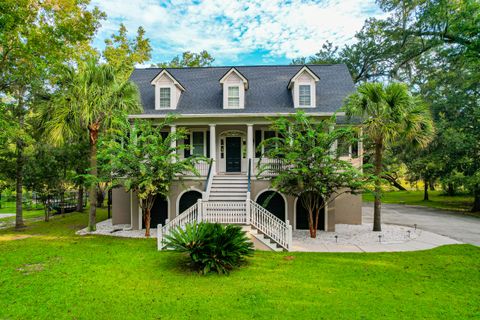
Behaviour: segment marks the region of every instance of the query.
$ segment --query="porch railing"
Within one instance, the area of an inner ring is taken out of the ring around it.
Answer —
[[[282,159],[277,159],[261,158],[256,161],[255,170],[255,175],[266,176],[270,176],[275,175],[280,171],[286,169],[287,167],[283,161]]]
[[[195,168],[201,177],[206,177],[208,176],[211,160],[212,159],[208,159],[208,160],[201,161],[195,164]],[[188,171],[183,173],[183,176],[187,176],[192,177],[196,176],[194,172]]]

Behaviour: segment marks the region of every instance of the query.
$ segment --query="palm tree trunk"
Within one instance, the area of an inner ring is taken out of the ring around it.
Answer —
[[[98,125],[93,125],[89,126],[90,140],[90,176],[97,178],[98,171],[97,168],[97,149],[98,129]],[[89,218],[88,229],[90,231],[96,231],[96,221],[97,191],[96,183],[92,182],[90,186],[89,196],[90,204]]]
[[[76,211],[81,212],[83,211],[83,199],[84,189],[83,184],[81,184],[78,189],[78,191],[77,206]]]
[[[429,196],[428,192],[429,184],[427,180],[425,178],[424,180],[424,196],[423,201],[427,201],[429,200]]]
[[[378,140],[375,144],[375,173],[376,177],[375,186],[374,212],[373,231],[381,231],[381,190],[382,192],[381,185],[381,179],[380,179],[382,171],[383,142]]]

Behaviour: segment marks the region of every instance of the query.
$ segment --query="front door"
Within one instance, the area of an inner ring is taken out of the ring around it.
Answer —
[[[226,172],[241,172],[241,137],[226,137]]]

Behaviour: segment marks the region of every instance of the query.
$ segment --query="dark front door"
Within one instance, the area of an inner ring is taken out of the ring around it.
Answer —
[[[226,172],[241,172],[241,137],[226,137]]]

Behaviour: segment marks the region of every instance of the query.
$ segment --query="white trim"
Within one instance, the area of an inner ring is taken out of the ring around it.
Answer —
[[[303,66],[291,79],[289,82],[288,87],[288,89],[291,89],[293,84],[297,79],[303,72],[307,72],[313,79],[316,83],[317,82],[320,80],[318,76],[313,73],[307,66]]]
[[[284,222],[285,222],[290,219],[288,219],[288,202],[286,196],[280,192],[276,189],[272,188],[265,188],[258,192],[255,198],[255,202],[257,202],[261,207],[261,204],[257,201],[259,196],[263,193],[267,192],[268,191],[272,191],[277,193],[281,195],[284,201],[285,207],[285,218]]]
[[[184,190],[177,196],[176,203],[176,208],[175,217],[176,217],[180,214],[179,209],[179,203],[182,196],[186,193],[190,191],[194,191],[199,192],[201,196],[200,198],[201,200],[203,196],[203,192],[199,190],[193,186],[190,186],[190,188]]]
[[[324,230],[319,230],[322,231],[327,231],[328,229],[328,202],[325,202],[324,211]],[[296,208],[299,197],[295,197],[293,205],[294,206],[293,211],[294,209],[293,224],[293,229],[296,230],[297,230],[296,221],[296,213],[297,215]]]
[[[175,114],[177,118],[209,118],[207,119],[216,118],[228,118],[235,117],[233,118],[256,117],[267,117],[286,116],[290,116],[295,115],[295,112],[287,113],[276,113],[273,112],[269,113],[243,113],[239,114],[235,113],[223,113],[207,114]],[[158,118],[162,119],[167,117],[171,115],[170,113],[168,114],[133,114],[128,116],[129,119],[145,118],[146,119],[151,118],[153,119]],[[344,116],[346,112],[317,112],[313,113],[307,113],[307,116],[334,116],[332,115]],[[217,123],[217,125],[221,125],[223,123]]]
[[[236,84],[225,84],[226,94],[227,95],[225,104],[224,109],[244,109],[244,103],[242,103],[244,99],[242,99],[242,88],[240,88],[240,85]],[[229,89],[231,88],[238,88],[238,105],[236,106],[230,106],[229,103],[229,97],[230,99],[229,93]]]
[[[237,69],[233,67],[218,81],[222,84],[224,84],[226,79],[230,76],[230,74],[234,72],[242,81],[244,85],[245,90],[248,90],[249,85],[248,83],[248,79],[245,78]]]
[[[192,129],[188,129],[187,128],[190,139],[190,154],[193,155],[194,148],[193,143],[193,133],[196,132],[202,132],[203,134],[203,144],[204,152],[202,156],[207,157],[207,139],[209,139],[207,133],[209,130],[209,128],[190,128]],[[211,149],[211,144],[210,146],[210,151]]]
[[[168,76],[176,86],[178,86],[180,90],[185,91],[185,88],[170,74],[167,70],[163,69],[151,82],[151,85],[156,85],[157,80],[163,76],[164,75]]]

